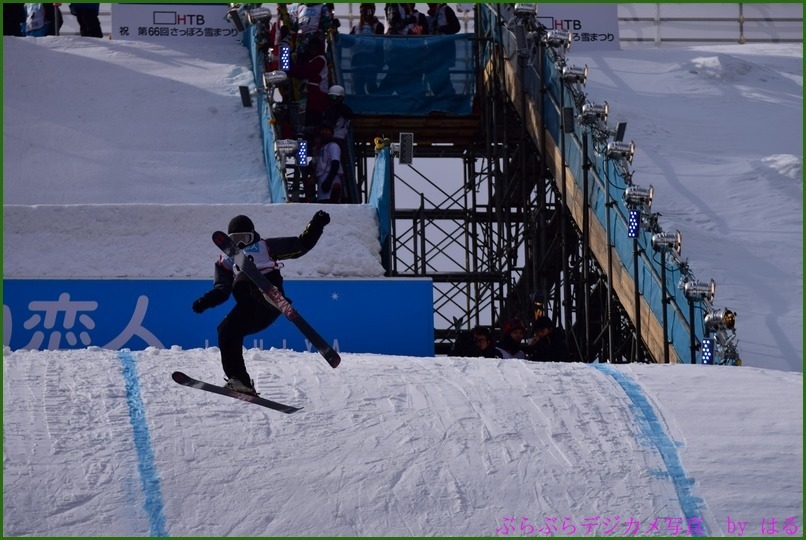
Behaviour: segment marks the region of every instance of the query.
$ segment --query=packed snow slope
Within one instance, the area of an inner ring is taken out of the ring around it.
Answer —
[[[169,376],[175,369],[215,383],[222,377],[216,349],[123,351],[95,350],[4,352],[4,535],[15,535],[325,536],[463,536],[528,535],[529,525],[563,536],[608,535],[636,535],[729,534],[733,523],[746,522],[746,535],[758,535],[774,518],[780,536],[788,519],[802,530],[802,374],[745,367],[634,365],[541,364],[514,360],[398,357],[344,354],[342,365],[334,371],[317,354],[278,350],[249,350],[245,356],[259,391],[267,397],[305,408],[290,416],[236,400],[176,385]]]

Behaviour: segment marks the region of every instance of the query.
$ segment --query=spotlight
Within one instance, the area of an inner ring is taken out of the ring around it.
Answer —
[[[571,45],[573,38],[573,34],[564,30],[550,30],[542,36],[541,41],[548,46],[555,48],[562,48],[567,50]]]
[[[681,254],[682,244],[682,237],[679,230],[674,233],[667,233],[663,232],[654,234],[651,240],[652,246],[655,251],[663,252],[670,251],[675,253],[679,258]]]
[[[281,139],[276,141],[275,142],[275,151],[283,156],[287,156],[292,154],[296,152],[299,148],[299,144],[297,140],[291,139]]]
[[[263,80],[265,88],[273,88],[287,82],[288,78],[287,74],[281,70],[276,70],[263,74]]]
[[[291,58],[291,47],[287,44],[280,44],[280,51],[279,65],[281,70],[286,71],[290,70]]]
[[[535,3],[516,3],[514,7],[514,12],[515,16],[524,18],[536,15],[538,11],[538,5]]]
[[[581,121],[593,122],[600,120],[606,124],[609,110],[608,102],[604,102],[602,105],[590,103],[586,103],[582,106]]]
[[[246,18],[250,25],[256,25],[260,23],[268,23],[271,18],[271,12],[269,9],[258,7],[246,11]]]
[[[704,283],[697,281],[687,281],[684,285],[684,293],[687,298],[691,300],[704,299],[710,302],[712,302],[714,298],[716,285],[713,279],[708,283]]]
[[[584,86],[588,75],[588,68],[587,64],[583,69],[576,66],[564,66],[562,69],[562,80],[573,83],[578,83]]]
[[[614,141],[607,144],[606,154],[608,158],[613,159],[624,158],[628,163],[632,163],[635,151],[635,144],[632,140],[629,144],[618,141]]]
[[[706,329],[710,331],[729,330],[733,330],[735,326],[736,313],[726,308],[720,308],[722,309],[715,310],[706,314],[704,320]]]
[[[225,18],[227,20],[234,24],[239,32],[245,32],[245,26],[241,17],[241,12],[242,8],[241,4],[234,4],[230,3],[230,8]]]
[[[642,206],[648,209],[651,207],[654,193],[654,188],[650,184],[649,188],[644,188],[636,185],[632,185],[627,187],[624,193],[624,200],[628,208],[634,209],[639,206]]]
[[[714,354],[714,340],[710,338],[704,338],[701,343],[701,359],[703,364],[713,364]]]
[[[641,215],[640,211],[632,210],[630,213],[628,223],[628,228],[627,230],[629,238],[636,238],[640,229]]]

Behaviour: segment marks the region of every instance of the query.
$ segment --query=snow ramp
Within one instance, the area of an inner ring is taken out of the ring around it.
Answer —
[[[317,354],[274,349],[246,351],[246,361],[259,391],[266,397],[305,408],[289,416],[229,398],[175,385],[169,375],[176,369],[211,382],[222,382],[218,349],[12,351],[4,349],[4,534],[43,536],[388,536],[643,536],[724,535],[739,519],[758,533],[762,517],[776,518],[780,535],[788,517],[800,527],[802,500],[802,374],[748,368],[740,370],[698,366],[542,364],[512,360],[402,357],[345,353],[339,370],[331,370]]]

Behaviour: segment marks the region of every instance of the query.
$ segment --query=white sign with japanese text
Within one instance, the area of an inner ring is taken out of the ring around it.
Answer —
[[[212,44],[216,43],[231,44],[241,38],[240,33],[230,21],[226,19],[228,4],[122,4],[111,4],[112,39],[150,41],[160,43],[180,42]]]
[[[620,49],[619,38],[618,4],[539,3],[538,7],[537,20],[548,29],[564,30],[573,33],[573,42],[570,51]]]

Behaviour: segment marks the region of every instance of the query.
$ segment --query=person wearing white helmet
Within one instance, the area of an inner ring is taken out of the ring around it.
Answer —
[[[323,122],[313,139],[312,150],[313,159],[305,172],[304,182],[307,201],[325,204],[330,203],[336,204],[344,202],[345,193],[343,188],[344,180],[344,168],[342,164],[342,152],[340,143],[334,138],[332,125],[327,122]]]
[[[340,85],[332,85],[328,91],[328,107],[323,116],[323,121],[329,124],[333,127],[333,137],[342,141],[346,140],[348,134],[353,113],[349,106],[344,103],[345,93],[345,89]]]

